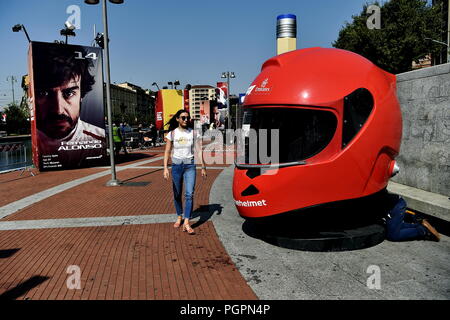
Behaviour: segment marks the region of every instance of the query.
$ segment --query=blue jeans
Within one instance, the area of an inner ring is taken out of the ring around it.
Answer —
[[[405,223],[404,219],[406,208],[406,203],[404,199],[400,197],[398,202],[395,205],[389,212],[390,218],[388,217],[386,222],[387,224],[387,239],[391,241],[402,241],[416,239],[423,237],[426,233],[426,228],[419,223]]]
[[[176,212],[178,216],[182,216],[183,213],[182,200],[183,180],[185,185],[185,200],[184,219],[190,219],[192,213],[193,207],[193,202],[194,192],[196,177],[196,169],[194,159],[182,160],[174,158],[172,161],[172,179],[173,185],[174,201]]]

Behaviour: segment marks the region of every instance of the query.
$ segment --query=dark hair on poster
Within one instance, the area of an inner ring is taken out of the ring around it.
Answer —
[[[95,79],[90,70],[93,66],[92,59],[79,58],[74,52],[74,46],[70,46],[58,44],[50,45],[45,42],[45,50],[35,50],[34,55],[34,60],[39,62],[34,65],[35,82],[39,87],[36,89],[43,88],[50,88],[55,87],[65,82],[78,77],[81,77],[81,97],[83,98],[92,88],[95,83]],[[77,47],[77,51],[81,57],[85,57],[87,54],[86,50],[82,47]]]

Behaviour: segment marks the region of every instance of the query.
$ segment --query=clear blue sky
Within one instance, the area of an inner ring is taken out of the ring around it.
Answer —
[[[231,81],[231,94],[244,93],[258,73],[263,62],[276,54],[276,17],[280,14],[290,13],[297,15],[297,49],[318,46],[329,47],[337,38],[339,31],[346,21],[350,22],[352,16],[361,12],[364,3],[374,1],[358,0],[239,0],[216,1],[210,0],[176,1],[125,0],[124,4],[116,5],[108,3],[111,59],[111,72],[112,82],[130,82],[146,88],[157,90],[150,85],[155,81],[161,87],[169,81],[180,80],[182,88],[188,83],[215,85],[223,71],[234,71],[237,77]],[[50,42],[63,39],[59,32],[70,15],[66,11],[70,5],[78,5],[81,10],[81,29],[76,31],[77,37],[68,39],[71,44],[91,45],[93,37],[93,24],[97,26],[97,31],[102,31],[101,6],[86,5],[83,0],[0,0],[0,107],[12,101],[11,85],[5,79],[12,74],[19,80],[15,87],[17,101],[21,96],[20,79],[27,71],[27,57],[28,45],[24,32],[13,33],[11,29],[16,23],[24,24],[32,40]]]

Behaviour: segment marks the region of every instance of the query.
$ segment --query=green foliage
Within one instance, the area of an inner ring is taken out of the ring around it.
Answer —
[[[17,134],[29,134],[31,130],[30,125],[28,111],[27,107],[21,107],[15,104],[11,103],[5,108],[4,112],[6,115],[6,130],[8,133],[8,135]]]
[[[392,0],[381,5],[377,2],[373,3],[381,8],[381,29],[368,29],[367,22],[372,13],[367,13],[368,4],[364,5],[361,13],[353,17],[352,23],[347,23],[341,30],[337,40],[333,43],[334,47],[355,52],[365,57],[383,69],[395,74],[411,70],[412,61],[416,61],[428,54],[438,54],[441,49],[440,45],[424,39],[426,38],[441,39],[441,11],[442,0],[434,7],[427,5],[427,1],[419,0]]]

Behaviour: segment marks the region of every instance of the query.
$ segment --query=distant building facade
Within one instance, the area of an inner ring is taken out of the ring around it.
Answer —
[[[136,125],[140,123],[148,125],[154,122],[154,103],[155,97],[153,92],[149,90],[146,90],[138,86],[125,81],[124,83],[115,84],[111,84],[111,98],[113,121],[118,122],[125,122]],[[106,100],[106,93],[105,98]]]
[[[189,91],[189,109],[192,119],[196,120],[200,120],[201,100],[216,100],[216,88],[212,86],[208,85],[193,85]]]

